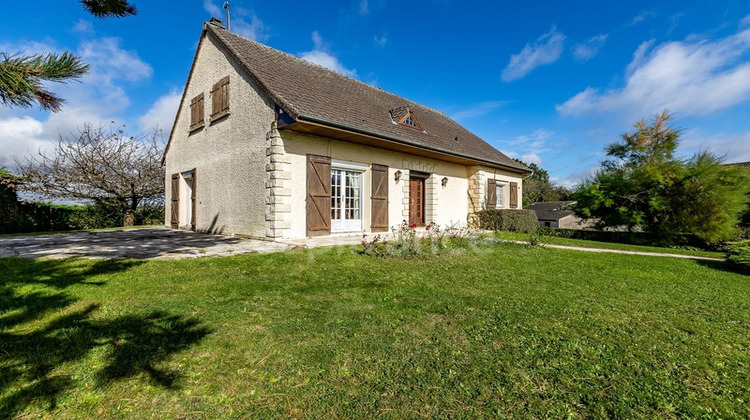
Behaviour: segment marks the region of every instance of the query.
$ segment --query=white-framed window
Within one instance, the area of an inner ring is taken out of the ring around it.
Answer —
[[[351,162],[340,162],[332,161],[331,168],[331,232],[350,232],[363,230],[363,193],[364,175],[367,165],[353,163]]]
[[[496,182],[495,188],[496,192],[496,208],[502,208],[506,207],[504,205],[505,201],[504,199],[506,187],[507,184],[503,182],[497,181]]]

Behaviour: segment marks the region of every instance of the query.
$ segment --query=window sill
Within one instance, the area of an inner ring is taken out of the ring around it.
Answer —
[[[225,112],[215,115],[211,116],[211,119],[210,124],[213,124],[219,121],[224,119],[230,115],[230,113],[229,111],[225,111]]]

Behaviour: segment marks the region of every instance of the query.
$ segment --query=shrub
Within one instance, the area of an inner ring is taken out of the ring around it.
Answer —
[[[455,225],[442,228],[434,223],[425,226],[424,230],[417,230],[416,225],[409,225],[405,220],[401,224],[392,228],[393,240],[385,240],[378,234],[371,240],[367,240],[367,235],[363,235],[361,254],[380,257],[394,257],[407,258],[422,257],[450,252],[460,252],[469,248],[474,248],[482,242],[474,230],[466,226]]]
[[[728,261],[740,267],[745,273],[750,273],[750,240],[742,240],[744,241],[733,242],[726,244],[727,256]]]
[[[535,233],[539,228],[536,213],[532,210],[488,209],[490,210],[482,210],[475,213],[477,225],[482,229],[516,232],[531,233]]]

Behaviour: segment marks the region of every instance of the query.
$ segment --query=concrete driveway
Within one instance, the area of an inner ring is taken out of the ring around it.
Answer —
[[[37,258],[43,257],[56,258],[85,257],[92,258],[180,259],[207,256],[224,256],[249,253],[279,252],[292,248],[293,244],[288,244],[179,230],[174,230],[164,227],[150,227],[137,229],[22,236],[0,237],[0,257],[16,257]]]

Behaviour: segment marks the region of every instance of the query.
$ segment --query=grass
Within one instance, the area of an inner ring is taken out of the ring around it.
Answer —
[[[85,418],[135,417],[184,418],[417,418],[421,417],[580,418],[750,418],[750,277],[731,272],[724,263],[612,254],[604,255],[508,244],[461,253],[414,260],[385,260],[358,255],[345,248],[175,261],[125,261],[0,259],[0,417]]]
[[[516,232],[494,232],[495,237],[502,239],[516,241],[524,241],[528,242],[533,236],[544,244],[549,244],[578,247],[606,249],[630,251],[647,252],[666,254],[671,254],[717,258],[726,258],[725,253],[695,249],[669,248],[653,246],[636,245],[567,238],[548,236],[542,236]]]

